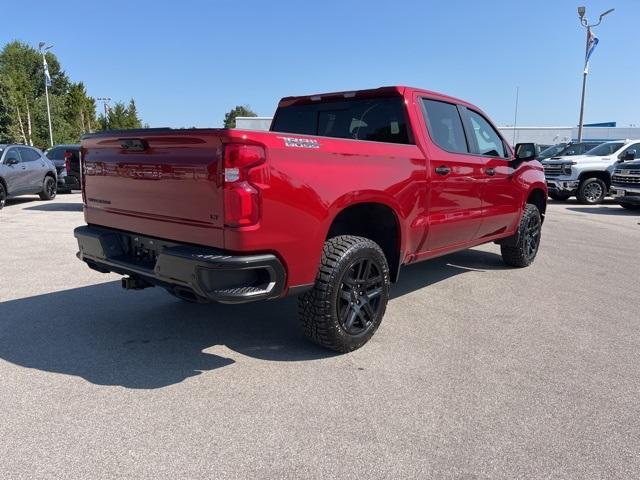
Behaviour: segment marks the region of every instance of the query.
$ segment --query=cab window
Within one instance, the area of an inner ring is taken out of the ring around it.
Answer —
[[[472,132],[472,138],[475,142],[472,142],[473,153],[486,156],[507,158],[507,152],[501,137],[488,121],[480,114],[472,110],[466,110]]]
[[[12,148],[7,151],[4,161],[5,165],[9,160],[17,160],[18,163],[22,162],[21,161],[20,155],[17,149],[16,148]]]
[[[21,157],[23,162],[31,162],[36,161],[40,159],[40,154],[35,150],[30,148],[24,147],[19,147]]]
[[[439,147],[446,151],[454,153],[469,153],[468,146],[461,118],[458,109],[456,105],[445,102],[428,99],[422,99],[428,131],[433,142]]]

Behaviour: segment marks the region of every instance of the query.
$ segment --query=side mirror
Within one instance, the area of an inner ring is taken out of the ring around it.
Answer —
[[[631,161],[635,159],[636,157],[636,150],[634,149],[630,150],[628,150],[624,152],[622,159],[624,161]]]
[[[515,159],[522,161],[530,161],[536,158],[536,143],[518,143],[515,147]]]
[[[7,165],[10,166],[18,164],[20,162],[15,158],[10,158],[5,161],[6,166]]]

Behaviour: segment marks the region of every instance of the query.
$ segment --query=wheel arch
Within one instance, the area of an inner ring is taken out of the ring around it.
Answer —
[[[377,200],[363,200],[345,205],[335,213],[326,231],[325,240],[342,235],[353,235],[368,238],[379,245],[387,259],[392,283],[397,281],[402,260],[403,242],[402,224],[396,209],[385,202]]]
[[[604,181],[608,189],[611,185],[611,176],[610,172],[606,171],[598,170],[588,170],[580,173],[579,176],[579,181],[581,182],[589,178],[598,178]]]
[[[531,204],[535,205],[538,209],[540,213],[543,223],[545,217],[547,205],[547,195],[542,188],[533,188],[529,193],[527,197],[526,204]]]

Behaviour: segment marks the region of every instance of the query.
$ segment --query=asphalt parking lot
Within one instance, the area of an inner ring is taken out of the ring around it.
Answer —
[[[219,478],[464,478],[636,478],[640,477],[640,302],[636,287],[640,278],[640,216],[610,203],[595,207],[550,202],[539,255],[532,268],[517,270],[504,267],[494,244],[403,269],[380,330],[362,350],[339,356],[308,343],[297,331],[295,299],[237,306],[185,304],[158,289],[130,292],[121,290],[118,276],[94,273],[75,258],[76,244],[71,231],[83,222],[79,193],[44,202],[34,199],[11,201],[0,213],[0,478]]]

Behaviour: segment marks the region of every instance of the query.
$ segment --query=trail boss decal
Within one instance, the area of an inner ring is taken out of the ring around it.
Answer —
[[[291,137],[276,137],[283,139],[286,147],[301,148],[320,148],[320,145],[318,141],[314,139],[301,138]]]

